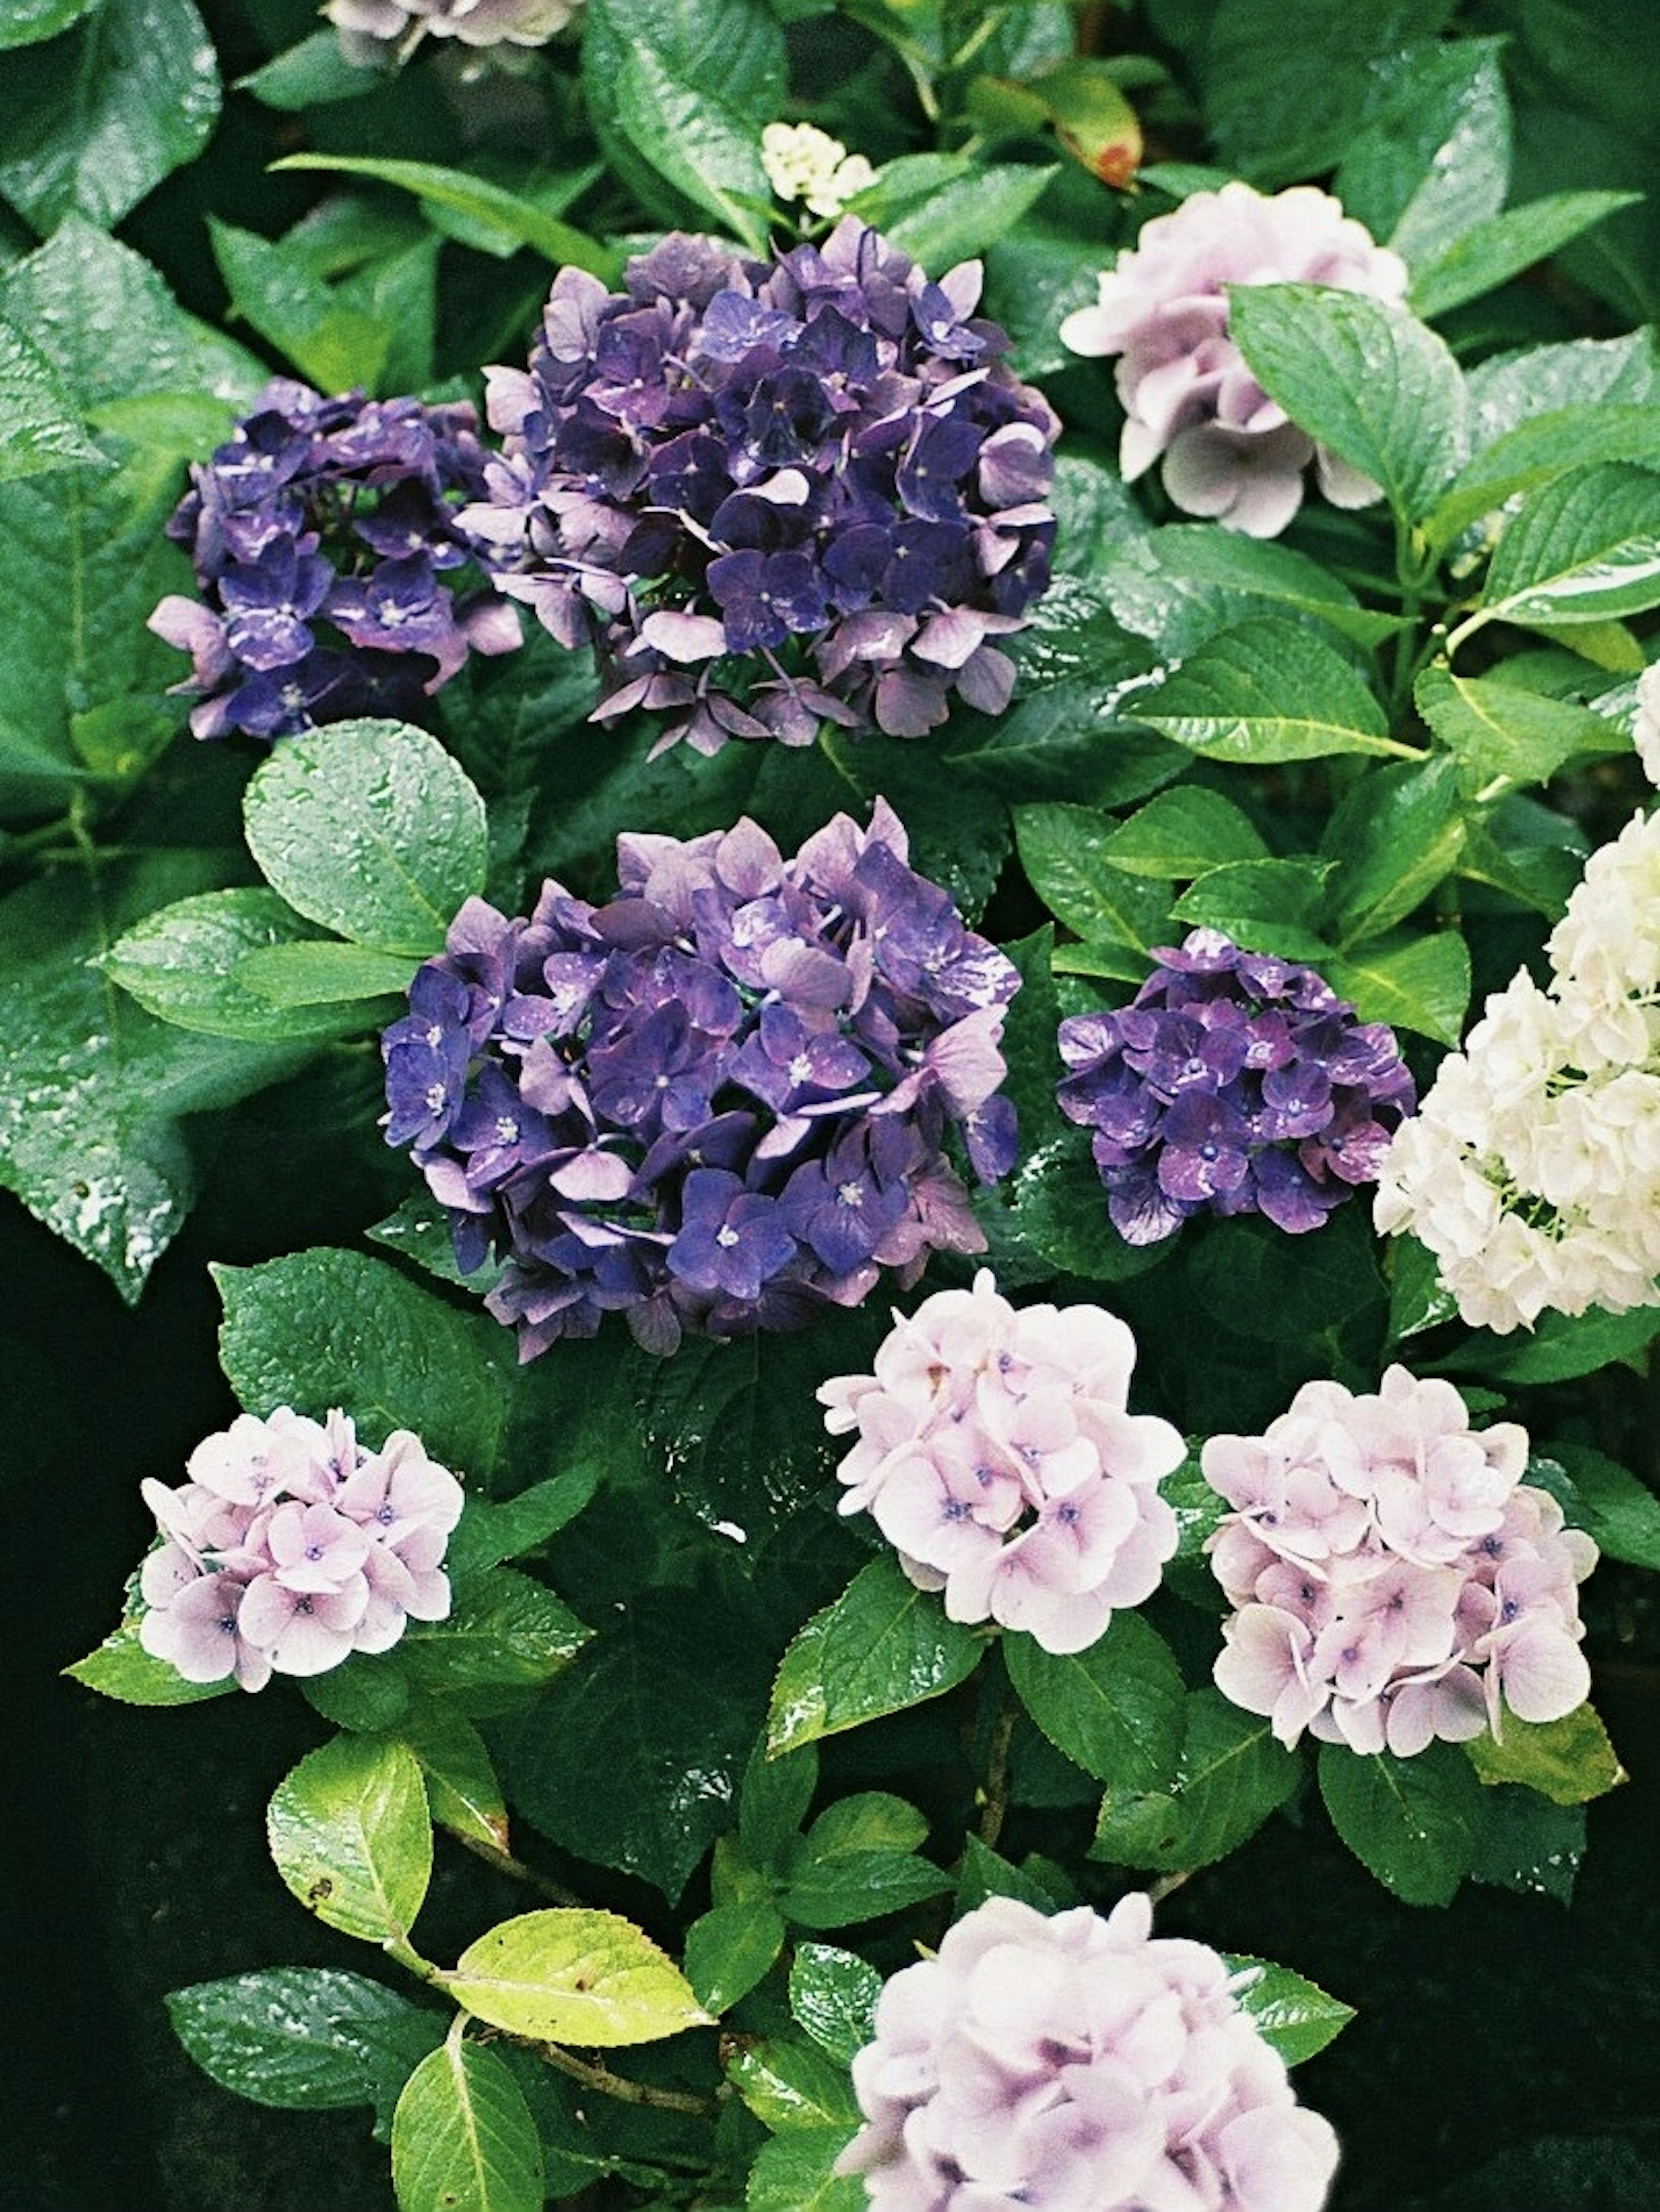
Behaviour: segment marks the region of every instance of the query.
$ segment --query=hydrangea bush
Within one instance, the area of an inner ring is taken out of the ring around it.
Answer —
[[[25,1891],[53,1948],[21,1982],[25,2124],[30,2212],[166,2199],[172,2212],[1647,2212],[1660,2189],[1639,2024],[1655,1956],[1620,1756],[1642,1777],[1660,1534],[1651,1366],[1660,1324],[1656,769],[1660,763],[1660,235],[1632,0],[1449,0],[1358,14],[1304,0],[1139,0],[1123,8],[565,0],[35,0],[0,28],[0,1132],[23,1662],[52,1661],[21,1778]],[[155,2155],[75,2068],[131,2051]],[[110,2003],[65,1953],[95,1926],[126,1979]]]

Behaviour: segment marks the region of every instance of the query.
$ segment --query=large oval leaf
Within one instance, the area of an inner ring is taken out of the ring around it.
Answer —
[[[467,1948],[453,1972],[440,1978],[442,1986],[473,2014],[513,2033],[587,2047],[617,2046],[656,2040],[711,2021],[678,1969],[643,1932],[617,1914],[580,1908],[548,1908],[503,1921]]]
[[[271,1854],[285,1884],[319,1918],[348,1934],[382,1943],[404,1943],[426,1895],[432,1864],[432,1834],[420,1764],[409,1746],[395,1741],[342,1735],[304,1758],[279,1786],[271,1801],[267,1826]]]
[[[544,2167],[538,2131],[522,2093],[502,2058],[483,2047],[453,2038],[426,2057],[410,2076],[394,2112],[392,2138],[392,2179],[400,2212],[540,2212],[544,2201]]]

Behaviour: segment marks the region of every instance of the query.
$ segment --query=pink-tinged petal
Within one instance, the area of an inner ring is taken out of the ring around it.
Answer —
[[[1501,1684],[1505,1705],[1523,1721],[1539,1723],[1559,1719],[1577,1710],[1590,1693],[1590,1669],[1578,1644],[1564,1632],[1544,1622],[1527,1620],[1511,1634],[1490,1664]]]
[[[145,1613],[139,1624],[139,1640],[144,1650],[167,1662],[188,1681],[204,1684],[227,1680],[235,1671],[240,1645],[246,1635],[239,1622],[246,1586],[228,1575],[206,1575],[177,1594],[165,1607]]]
[[[639,631],[640,643],[662,653],[680,665],[715,659],[728,651],[724,623],[714,617],[661,609],[647,617]]]
[[[1339,2147],[1335,2133],[1323,2118],[1287,2101],[1239,2113],[1221,2132],[1219,2148],[1237,2212],[1320,2212],[1338,2164]]]

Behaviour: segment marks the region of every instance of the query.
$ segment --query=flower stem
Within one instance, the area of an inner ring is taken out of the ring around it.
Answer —
[[[714,2118],[721,2108],[715,2099],[643,2083],[615,2074],[599,2062],[583,2061],[561,2046],[550,2043],[526,2040],[528,2047],[555,2069],[601,2094],[626,2103],[704,2118]]]
[[[1008,1808],[1009,1755],[1017,1710],[1013,1697],[1005,1690],[998,1713],[992,1725],[988,1753],[986,1781],[979,1795],[981,1814],[978,1832],[981,1842],[989,1849],[996,1847]]]

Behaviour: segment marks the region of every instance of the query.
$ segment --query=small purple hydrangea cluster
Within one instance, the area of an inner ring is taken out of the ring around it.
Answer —
[[[1233,1509],[1208,1542],[1213,1569],[1234,1607],[1213,1671],[1219,1688],[1242,1709],[1269,1718],[1277,1738],[1292,1746],[1304,1731],[1365,1753],[1415,1754],[1437,1738],[1456,1741],[1500,1732],[1505,1709],[1528,1723],[1560,1719],[1582,1704],[1590,1690],[1576,1591],[1599,1557],[1591,1538],[1564,1526],[1561,1508],[1547,1492],[1521,1482],[1529,1449],[1525,1430],[1506,1422],[1475,1432],[1456,1389],[1393,1365],[1377,1395],[1356,1395],[1333,1381],[1307,1383],[1262,1437],[1213,1437],[1202,1448],[1203,1474]]]
[[[839,815],[788,860],[752,821],[691,840],[626,834],[618,839],[619,896],[598,908],[550,882],[527,921],[471,900],[453,924],[446,954],[423,967],[410,990],[411,1013],[385,1034],[389,1143],[409,1146],[453,1223],[459,1264],[470,1273],[496,1248],[508,1256],[489,1309],[518,1329],[522,1359],[562,1335],[591,1335],[606,1310],[622,1310],[648,1350],[672,1352],[684,1326],[715,1336],[802,1325],[827,1302],[858,1304],[886,1267],[914,1282],[932,1249],[984,1249],[963,1184],[940,1148],[954,1127],[980,1179],[993,1182],[1012,1165],[1017,1133],[998,1041],[1018,971],[994,945],[966,927],[946,893],[910,869],[903,826],[879,799],[866,831]]]
[[[917,738],[945,720],[951,693],[993,714],[1008,702],[1014,667],[992,641],[1022,627],[1049,579],[1055,413],[1005,366],[1006,334],[976,315],[979,264],[962,264],[934,284],[874,231],[848,216],[821,245],[800,245],[769,265],[678,234],[629,265],[622,294],[572,267],[556,278],[528,372],[490,371],[488,416],[505,440],[505,458],[489,466],[489,504],[466,511],[463,523],[496,546],[500,588],[527,603],[558,640],[596,646],[607,690],[594,719],[609,720],[636,708],[672,718],[656,750],[682,740],[708,754],[733,737],[810,744],[822,721]]]
[[[891,1976],[877,2000],[874,2039],[854,2057],[852,2079],[866,2124],[837,2160],[837,2172],[862,2175],[873,2212],[1321,2212],[1338,2161],[1338,2142],[1328,2121],[1298,2104],[1282,2060],[1237,1999],[1226,1961],[1207,1944],[1152,1936],[1151,1899],[1132,1892],[1105,1917],[1085,1905],[1049,1917],[1013,1898],[993,1895],[947,1929],[937,1954]]]
[[[164,597],[149,618],[149,628],[192,658],[193,674],[174,689],[198,696],[190,724],[198,739],[239,731],[268,740],[365,714],[419,720],[423,700],[456,674],[471,650],[499,654],[520,644],[518,618],[484,584],[458,597],[440,578],[477,558],[457,520],[457,506],[482,494],[485,457],[470,404],[429,407],[410,398],[370,401],[359,392],[329,399],[299,382],[276,379],[207,465],[192,466],[192,485],[167,525],[167,535],[190,550],[202,598]]]
[[[1414,1080],[1386,1024],[1365,1024],[1312,969],[1242,950],[1217,930],[1195,929],[1179,948],[1154,948],[1158,965],[1127,1008],[1065,1018],[1059,1028],[1060,1053],[1069,1071],[1056,1092],[1063,1113],[1093,1130],[1092,1148],[1114,1224],[1128,1243],[1148,1244],[1171,1235],[1193,1214],[1259,1212],[1293,1234],[1316,1229],[1357,1185],[1375,1182],[1390,1137],[1417,1103]]]
[[[970,1291],[939,1291],[903,1318],[877,1352],[873,1375],[834,1377],[818,1389],[831,1432],[859,1434],[839,1472],[844,1514],[866,1509],[897,1551],[903,1571],[920,1589],[941,1591],[950,1619],[1024,1630],[1050,1653],[1081,1651],[1104,1634],[1115,1607],[1139,1604],[1152,1595],[1179,1540],[1176,1516],[1156,1486],[1183,1461],[1183,1438],[1166,1421],[1126,1410],[1136,1346],[1125,1323],[1091,1305],[1012,1307],[982,1269]]]
[[[187,1462],[188,1482],[177,1488],[146,1480],[142,1491],[166,1540],[146,1557],[140,1575],[142,1647],[197,1684],[234,1679],[246,1690],[261,1690],[274,1672],[307,1678],[333,1668],[355,1651],[384,1653],[400,1639],[408,1619],[442,1620],[450,1610],[450,1587],[441,1564],[464,1504],[461,1486],[409,1431],[394,1431],[377,1453],[358,1443],[353,1421],[337,1409],[323,1425],[283,1407],[265,1419],[244,1414],[198,1445]]]

